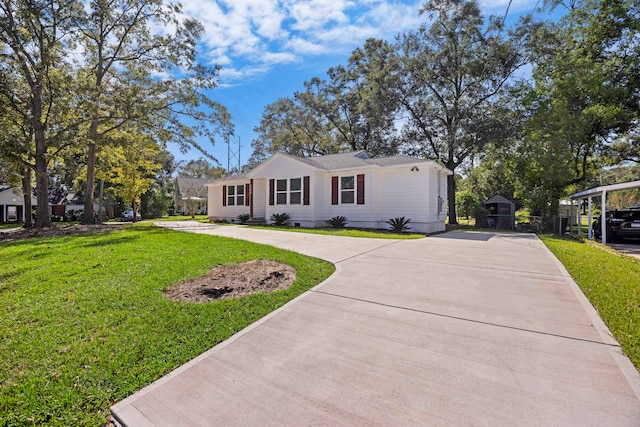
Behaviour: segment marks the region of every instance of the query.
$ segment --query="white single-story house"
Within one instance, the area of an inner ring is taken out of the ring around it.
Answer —
[[[234,176],[207,183],[208,191],[208,213],[210,220],[237,221],[238,215],[247,214],[256,222],[268,221],[271,215],[285,213],[289,215],[291,225],[306,227],[327,227],[326,221],[336,216],[345,216],[348,220],[347,227],[370,228],[389,228],[385,221],[392,218],[403,217],[411,219],[410,231],[425,233],[439,232],[445,229],[447,199],[447,177],[453,173],[437,162],[401,156],[371,158],[366,150],[318,157],[303,158],[277,153],[245,175]]]
[[[24,197],[21,189],[7,185],[0,184],[0,223],[13,222],[25,222],[25,214],[27,214],[24,210]],[[31,199],[32,207],[35,208],[38,200],[33,196]]]

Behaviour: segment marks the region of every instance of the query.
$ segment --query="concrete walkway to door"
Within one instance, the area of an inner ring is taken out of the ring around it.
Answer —
[[[322,284],[151,385],[111,408],[117,422],[130,426],[297,425],[564,426],[640,426],[640,376],[562,266],[535,235],[453,232],[417,240],[359,239],[190,223],[165,223],[183,230],[238,238],[264,243],[331,260],[338,266],[335,274]]]

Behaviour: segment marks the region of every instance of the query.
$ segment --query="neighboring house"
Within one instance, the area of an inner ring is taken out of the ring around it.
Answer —
[[[348,217],[348,227],[375,228],[389,228],[385,221],[392,218],[403,217],[411,219],[411,231],[428,233],[445,230],[447,186],[447,177],[453,173],[436,162],[401,156],[378,158],[371,158],[365,150],[319,157],[303,158],[277,153],[245,175],[234,176],[208,183],[209,203],[209,219],[235,221],[239,214],[248,214],[255,222],[267,220],[275,213],[289,213],[291,225],[306,227],[326,227],[326,221],[336,216]]]
[[[25,218],[24,203],[24,197],[21,189],[7,185],[0,184],[0,223],[15,222],[24,222]],[[36,208],[37,199],[32,196],[32,207]]]
[[[84,212],[84,198],[81,194],[75,193],[64,193],[63,190],[59,190],[50,192],[49,202],[51,207],[51,214],[54,220],[80,220]],[[94,213],[99,212],[99,204],[94,201],[93,206]]]
[[[207,189],[205,185],[207,179],[196,178],[178,177],[177,180],[175,199],[176,212],[177,212],[183,215],[198,214],[207,214]]]

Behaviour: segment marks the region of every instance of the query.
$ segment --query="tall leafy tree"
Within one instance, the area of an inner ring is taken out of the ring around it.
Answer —
[[[340,146],[335,142],[330,130],[325,121],[306,105],[297,98],[282,98],[265,107],[260,123],[254,130],[258,136],[252,143],[253,151],[253,163],[259,163],[266,159],[268,155],[278,151],[297,156],[306,157],[335,153],[340,151]]]
[[[475,0],[429,0],[422,8],[420,13],[427,16],[428,22],[417,31],[411,31],[399,37],[398,60],[402,80],[398,90],[398,97],[407,116],[407,121],[403,132],[405,143],[403,150],[407,154],[439,160],[448,168],[454,171],[474,154],[480,153],[488,143],[505,140],[513,129],[513,116],[504,98],[514,73],[526,62],[518,37],[506,31],[501,20],[493,17],[486,23]],[[448,180],[448,207],[449,223],[457,224],[455,200],[456,183],[453,175]]]
[[[368,39],[364,46],[354,50],[346,66],[338,66],[328,69],[328,79],[314,78],[304,83],[305,90],[298,92],[291,98],[282,98],[266,107],[260,125],[255,128],[258,138],[252,143],[254,152],[250,163],[254,164],[266,158],[267,154],[279,151],[294,155],[306,157],[336,153],[345,151],[368,150],[373,156],[397,154],[397,142],[395,125],[397,109],[396,94],[393,90],[397,80],[393,63],[393,47],[383,40]]]
[[[174,196],[176,189],[176,185],[174,176],[177,166],[174,156],[163,147],[156,157],[155,162],[162,166],[156,173],[154,183],[151,187],[145,194],[141,196],[141,213],[143,217],[152,218],[160,217],[168,213],[170,207],[174,201]]]
[[[31,215],[32,209],[33,170],[35,165],[28,155],[33,145],[33,133],[30,124],[25,121],[23,116],[17,114],[16,110],[3,105],[0,109],[0,151],[0,182],[22,188],[25,217],[24,228],[31,228],[33,224]]]
[[[393,47],[384,40],[370,39],[365,42],[364,46],[353,51],[346,66],[331,67],[327,72],[328,80],[315,78],[305,83],[306,91],[295,94],[297,98],[327,124],[336,144],[341,147],[341,151],[368,150],[373,156],[384,155],[392,155],[397,153],[395,121],[396,121],[397,102],[396,93],[393,89],[397,85],[397,80]]]
[[[531,112],[523,142],[519,150],[522,159],[518,167],[536,210],[547,216],[557,213],[558,202],[569,186],[588,181],[596,166],[596,156],[614,140],[626,135],[637,124],[640,107],[640,42],[637,36],[640,29],[639,6],[635,1],[615,0],[611,1],[579,0],[565,5],[569,11],[559,22],[547,22],[530,27],[530,49],[534,64],[533,77],[534,83],[525,101]],[[628,146],[632,146],[633,136],[630,135]]]
[[[154,134],[159,142],[177,142],[183,147],[192,146],[207,154],[197,141],[198,136],[207,137],[213,142],[215,133],[226,135],[232,133],[230,118],[224,107],[208,98],[203,91],[216,86],[218,67],[209,68],[196,63],[196,43],[204,28],[197,20],[181,16],[181,5],[160,0],[94,0],[89,3],[88,13],[78,21],[80,40],[85,56],[81,75],[85,85],[85,102],[89,116],[89,125],[86,136],[88,144],[87,190],[85,200],[85,221],[93,221],[93,195],[97,146],[108,134],[132,122]],[[184,125],[186,117],[196,125]],[[166,33],[158,32],[157,28],[165,28]],[[166,28],[175,28],[170,33]]]
[[[66,54],[74,48],[71,34],[75,20],[82,11],[82,4],[74,0],[51,2],[36,0],[7,0],[0,3],[0,99],[3,111],[15,120],[17,132],[0,143],[3,154],[35,173],[37,200],[36,227],[51,226],[48,202],[48,164],[61,150],[75,142],[73,132],[78,123],[73,116],[73,88]]]
[[[113,140],[111,144],[104,144],[101,148],[102,163],[96,172],[96,177],[113,185],[109,189],[114,195],[122,199],[132,207],[134,214],[132,219],[135,223],[141,196],[149,190],[154,183],[156,172],[163,166],[155,161],[159,153],[158,144],[148,135],[143,134],[131,129],[127,129],[110,136]]]
[[[198,159],[193,159],[186,162],[181,162],[177,168],[177,172],[178,176],[183,177],[207,179],[210,180],[223,177],[226,171],[222,168],[218,166],[215,166],[202,157]]]

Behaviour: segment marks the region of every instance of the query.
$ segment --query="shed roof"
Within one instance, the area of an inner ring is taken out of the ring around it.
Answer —
[[[485,204],[491,204],[498,203],[515,205],[515,203],[511,201],[500,195],[496,195],[484,202],[482,203]]]

